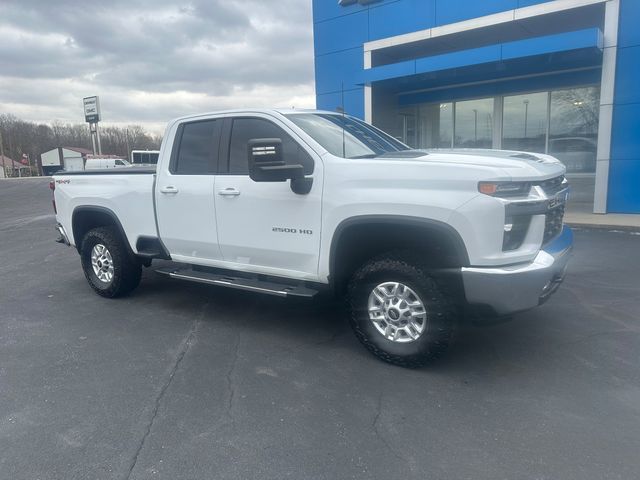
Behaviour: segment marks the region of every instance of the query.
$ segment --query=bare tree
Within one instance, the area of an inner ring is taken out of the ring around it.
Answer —
[[[10,114],[0,114],[0,130],[2,134],[4,151],[6,156],[19,162],[24,154],[28,155],[33,166],[39,165],[40,155],[44,152],[61,146],[70,147],[80,147],[91,149],[91,140],[87,124],[74,124],[55,121],[50,124],[39,123],[24,121]],[[141,125],[132,125],[125,127],[106,126],[101,128],[100,132],[103,153],[128,157],[131,149],[158,149],[161,143],[162,137],[148,132]]]

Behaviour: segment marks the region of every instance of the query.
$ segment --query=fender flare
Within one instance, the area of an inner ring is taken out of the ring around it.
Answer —
[[[92,206],[86,205],[84,206],[78,206],[74,208],[71,219],[72,229],[75,245],[79,253],[81,246],[80,244],[82,239],[78,238],[76,224],[76,215],[79,213],[97,213],[108,216],[116,227],[124,240],[130,254],[136,255],[132,249],[123,227],[116,214],[111,210],[105,207],[99,206]]]
[[[451,226],[443,222],[426,218],[397,215],[362,215],[348,218],[339,223],[335,230],[331,242],[329,258],[329,277],[332,278],[336,269],[336,254],[343,234],[351,227],[369,224],[389,224],[416,227],[438,232],[450,241],[457,255],[462,267],[469,266],[469,257],[465,244],[457,230]]]

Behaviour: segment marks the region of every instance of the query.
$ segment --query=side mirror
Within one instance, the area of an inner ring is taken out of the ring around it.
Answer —
[[[282,140],[278,138],[265,138],[261,139],[253,139],[248,141],[248,152],[249,174],[250,178],[257,182],[282,182],[291,179],[296,179],[304,177],[304,167],[298,164],[290,165],[286,164],[282,152]]]

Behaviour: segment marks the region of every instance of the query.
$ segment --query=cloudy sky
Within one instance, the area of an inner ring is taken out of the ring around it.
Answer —
[[[314,107],[311,0],[0,0],[0,113],[11,113],[25,120],[83,122],[82,97],[99,94],[104,122],[117,124],[140,123],[159,134],[169,118],[191,113],[249,106]]]

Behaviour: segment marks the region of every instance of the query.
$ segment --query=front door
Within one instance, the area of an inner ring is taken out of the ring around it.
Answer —
[[[284,124],[274,118],[257,117],[236,117],[226,120],[225,135],[229,139],[227,151],[221,151],[220,164],[220,174],[216,177],[215,194],[218,234],[223,259],[233,264],[233,268],[242,268],[274,275],[282,275],[313,280],[317,278],[321,220],[322,164],[319,157],[307,146]],[[259,138],[281,138],[283,157],[287,163],[304,165],[306,175],[313,178],[312,190],[307,194],[296,194],[292,190],[289,182],[255,182],[248,175],[248,140]]]
[[[222,120],[209,119],[179,125],[174,141],[174,147],[169,167],[158,172],[155,191],[158,226],[160,237],[174,260],[187,262],[199,260],[220,260],[221,255],[218,243],[215,215],[214,184]]]

